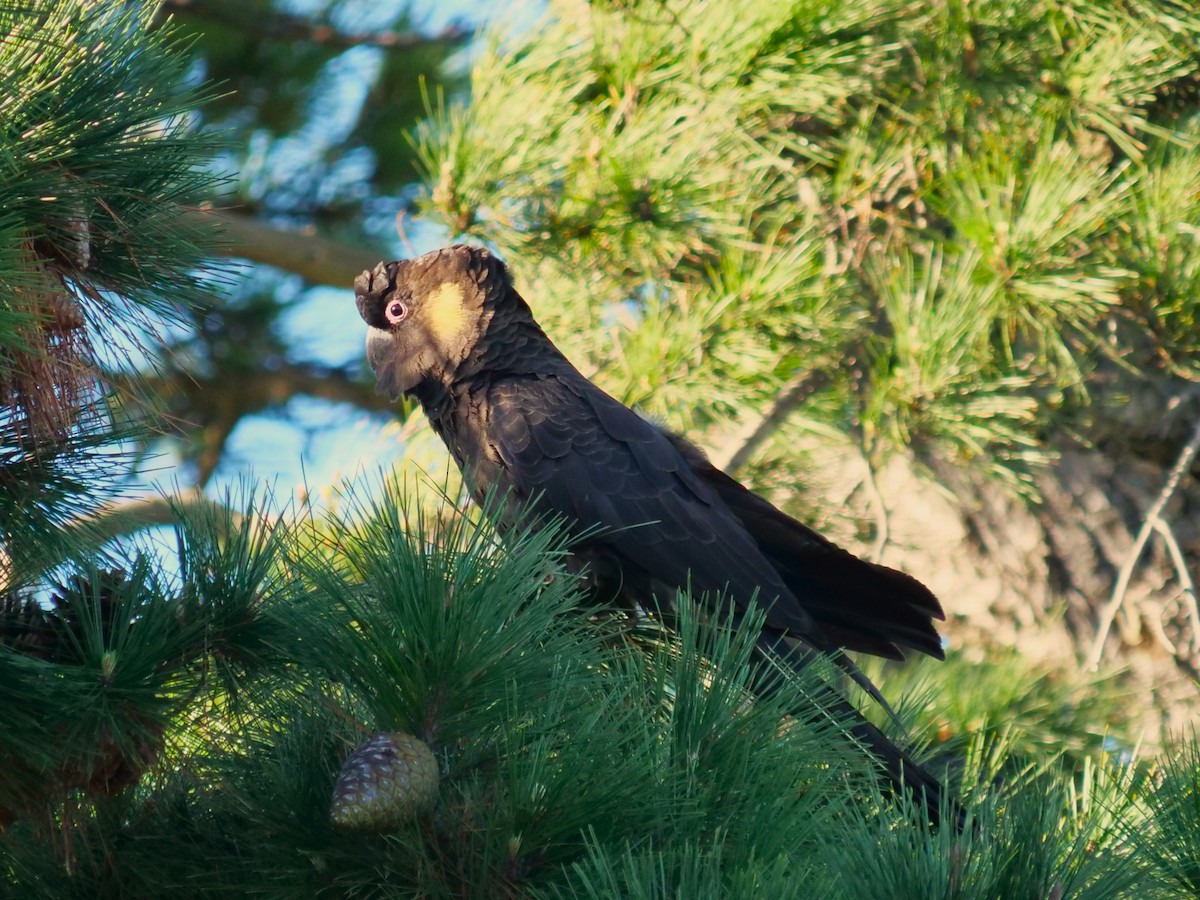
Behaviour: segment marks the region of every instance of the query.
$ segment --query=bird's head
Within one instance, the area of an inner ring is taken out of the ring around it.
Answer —
[[[383,263],[359,275],[354,284],[358,311],[368,326],[367,357],[376,377],[378,391],[395,399],[430,379],[439,379],[451,373],[468,356],[485,329],[489,294],[495,295],[498,286],[509,284],[505,265],[486,250],[458,244],[408,260]]]

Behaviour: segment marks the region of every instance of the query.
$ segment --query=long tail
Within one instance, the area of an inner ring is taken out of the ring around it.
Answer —
[[[818,701],[831,714],[847,724],[849,735],[866,749],[880,764],[884,774],[896,789],[907,791],[923,806],[930,821],[938,825],[944,811],[950,816],[957,830],[962,832],[966,820],[965,813],[955,800],[947,797],[947,802],[943,803],[944,788],[940,781],[914,760],[860,713],[839,693],[831,687]],[[781,662],[799,672],[817,659],[817,652],[803,645],[794,643],[769,630],[764,632],[758,643],[759,653],[765,666],[773,665],[769,660]],[[877,699],[880,693],[855,666],[856,683],[870,685],[863,690]],[[766,677],[762,684],[769,691],[772,684],[778,684],[778,677]],[[841,668],[850,661],[844,659],[834,661]],[[885,702],[883,707],[895,717]]]
[[[898,789],[909,791],[923,806],[930,821],[936,825],[940,823],[943,812],[948,814],[956,829],[961,832],[965,825],[965,813],[955,800],[948,799],[943,809],[944,787],[938,779],[917,763],[904,751],[898,747],[874,725],[854,712],[854,716],[858,719],[849,729],[851,736],[863,745],[881,764],[890,782]]]

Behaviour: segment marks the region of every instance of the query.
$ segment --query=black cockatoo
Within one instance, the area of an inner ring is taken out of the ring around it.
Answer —
[[[416,398],[453,455],[476,499],[499,489],[510,504],[494,524],[503,532],[521,504],[571,525],[580,539],[571,547],[597,600],[635,607],[670,604],[680,588],[702,596],[730,598],[736,611],[755,601],[765,610],[765,624],[756,642],[762,657],[804,667],[816,651],[829,653],[878,699],[878,692],[841,652],[845,648],[898,659],[907,648],[942,658],[941,642],[931,620],[944,617],[935,595],[913,577],[854,557],[714,467],[696,447],[641,417],[591,383],[563,355],[540,328],[500,260],[486,250],[458,245],[363,272],[355,281],[357,308],[368,326],[367,355],[381,393]],[[850,733],[881,761],[890,778],[922,795],[930,817],[938,817],[940,784],[840,697],[831,704],[851,722]]]

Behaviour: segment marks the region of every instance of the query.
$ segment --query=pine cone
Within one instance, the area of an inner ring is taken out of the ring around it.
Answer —
[[[426,744],[414,736],[401,732],[385,732],[373,736],[359,746],[345,762],[335,785],[331,813],[333,824],[343,828],[378,833],[394,830],[405,820],[431,806],[436,797],[440,774],[437,759]]]

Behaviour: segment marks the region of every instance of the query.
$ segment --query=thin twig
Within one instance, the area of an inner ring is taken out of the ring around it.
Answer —
[[[1167,612],[1166,605],[1156,608],[1157,616],[1145,616],[1145,622],[1153,637],[1163,649],[1173,656],[1178,656],[1179,652],[1176,645],[1167,634],[1163,619]]]
[[[774,431],[778,429],[801,403],[828,381],[828,375],[820,370],[810,370],[797,373],[762,416],[747,423],[726,441],[723,447],[712,455],[714,464],[731,475],[743,467]],[[731,447],[735,448],[725,457],[725,453]]]
[[[1200,645],[1200,604],[1198,604],[1196,586],[1187,567],[1186,559],[1172,529],[1160,519],[1155,524],[1155,529],[1163,540],[1171,557],[1181,589],[1183,603],[1188,613],[1192,628],[1192,636],[1191,643],[1193,647]]]
[[[865,470],[865,475],[863,483],[868,498],[875,512],[876,524],[876,536],[871,553],[871,562],[880,563],[890,539],[890,521],[885,502],[876,480],[874,470],[867,452],[865,448],[860,448]]]
[[[395,222],[398,236],[410,257],[414,258],[419,255],[416,251],[408,235],[404,226],[404,221],[407,214],[402,210],[396,213]]]
[[[1149,510],[1130,551],[1120,571],[1111,598],[1101,612],[1099,627],[1088,656],[1086,669],[1097,670],[1103,653],[1104,644],[1124,601],[1134,570],[1151,535],[1156,530],[1167,527],[1161,518],[1162,511],[1173,496],[1200,448],[1200,421],[1197,421],[1188,442],[1183,449],[1171,470],[1161,491]]]

